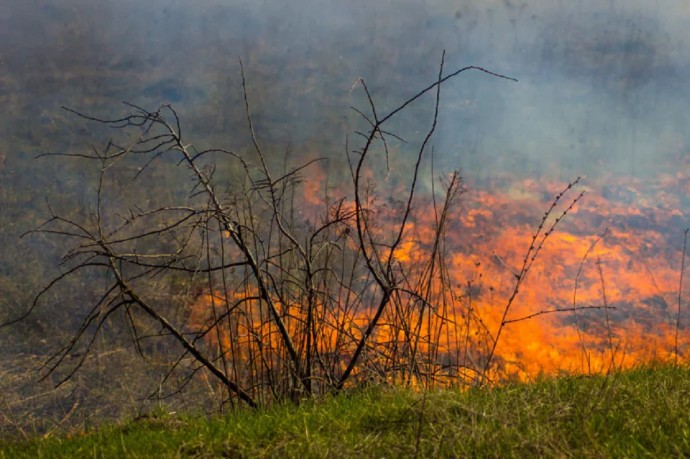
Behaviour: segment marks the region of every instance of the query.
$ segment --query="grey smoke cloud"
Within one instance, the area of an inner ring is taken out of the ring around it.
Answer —
[[[561,1],[383,2],[308,0],[295,3],[206,0],[195,1],[113,2],[31,0],[6,2],[0,14],[1,63],[5,90],[0,95],[5,107],[5,137],[13,136],[17,119],[25,120],[22,128],[39,136],[45,127],[36,120],[36,111],[59,120],[59,104],[107,112],[115,110],[122,99],[153,107],[162,101],[174,103],[196,131],[205,136],[225,136],[237,145],[244,143],[237,56],[246,63],[257,124],[270,143],[298,145],[322,142],[331,146],[342,145],[349,105],[360,100],[347,95],[356,77],[366,78],[383,111],[434,79],[442,48],[447,50],[447,70],[476,64],[520,79],[520,84],[511,84],[481,75],[467,75],[444,88],[443,117],[435,143],[442,167],[462,167],[471,175],[488,176],[498,171],[569,178],[573,173],[594,176],[603,172],[652,177],[661,168],[672,169],[687,148],[688,92],[685,81],[690,57],[689,10],[683,1]],[[400,125],[424,121],[429,108],[421,108]]]

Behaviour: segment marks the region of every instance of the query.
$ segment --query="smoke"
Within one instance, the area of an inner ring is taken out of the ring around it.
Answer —
[[[342,120],[352,102],[348,92],[356,78],[365,77],[383,112],[434,78],[443,48],[447,53],[447,70],[476,64],[520,79],[516,86],[481,75],[469,75],[444,87],[443,121],[435,143],[443,167],[462,167],[469,173],[484,177],[507,171],[525,176],[548,174],[560,179],[575,173],[591,176],[607,173],[652,177],[659,168],[670,169],[687,143],[686,133],[688,93],[682,80],[689,67],[690,41],[684,24],[690,14],[682,2],[665,2],[665,8],[644,1],[576,2],[519,2],[505,1],[447,2],[343,2],[310,0],[297,3],[236,1],[95,2],[76,0],[55,3],[37,0],[7,4],[0,22],[5,49],[1,64],[6,84],[4,117],[34,122],[36,109],[56,118],[59,104],[111,112],[121,99],[149,106],[171,101],[188,116],[201,135],[225,135],[239,146],[246,141],[239,94],[238,56],[247,64],[251,95],[260,132],[271,143],[295,145],[312,144],[312,149],[335,149],[350,126]],[[421,124],[428,112],[420,109],[418,119]]]
[[[46,217],[45,196],[56,211],[88,215],[94,194],[93,177],[79,160],[33,160],[37,154],[58,151],[75,152],[104,144],[112,132],[74,118],[59,108],[64,105],[104,118],[128,113],[121,100],[152,109],[171,102],[181,116],[187,139],[201,149],[212,146],[244,151],[249,144],[238,58],[242,59],[247,74],[248,94],[260,143],[279,165],[287,149],[297,162],[316,156],[331,157],[329,176],[347,175],[343,159],[344,137],[367,125],[349,106],[367,110],[367,101],[357,81],[364,77],[381,113],[386,113],[436,79],[443,49],[446,73],[472,64],[519,79],[519,84],[468,71],[442,88],[440,122],[433,140],[435,172],[461,167],[470,187],[458,225],[464,225],[453,271],[464,286],[460,274],[478,272],[480,257],[500,257],[501,263],[482,260],[481,266],[512,279],[506,264],[518,265],[533,232],[530,225],[565,182],[581,175],[591,191],[562,225],[563,239],[550,239],[555,256],[534,271],[534,286],[524,308],[571,305],[571,285],[587,247],[608,227],[612,228],[581,277],[580,303],[593,305],[600,297],[595,261],[607,262],[608,289],[625,289],[612,299],[627,315],[638,298],[650,307],[639,312],[642,322],[672,321],[671,294],[676,287],[680,228],[687,226],[690,102],[686,76],[690,71],[690,8],[685,0],[589,0],[425,0],[305,0],[286,2],[275,0],[118,0],[0,0],[0,237],[0,320],[17,316],[57,270],[63,248],[48,238],[18,239]],[[35,312],[33,321],[7,340],[24,349],[32,347],[30,328],[36,337],[50,336],[52,324],[74,320],[96,293],[91,281],[72,288],[87,299],[70,303],[56,293],[49,311]],[[410,142],[391,149],[392,164],[402,170],[429,127],[434,102],[432,97],[417,102],[388,128]],[[180,182],[150,181],[147,200],[165,186],[186,193]],[[131,186],[126,176],[118,186],[125,191]],[[553,286],[553,296],[545,295],[545,286]],[[526,334],[515,334],[518,343]]]
[[[684,77],[690,70],[690,9],[681,0],[659,4],[641,0],[520,2],[509,0],[455,2],[303,0],[299,2],[198,0],[93,2],[89,0],[29,0],[5,3],[0,10],[0,39],[4,45],[0,59],[0,151],[7,157],[3,169],[5,187],[33,202],[48,194],[81,203],[89,189],[78,164],[56,171],[30,159],[46,151],[73,151],[106,141],[110,134],[74,119],[58,108],[63,105],[104,117],[117,116],[127,111],[119,103],[124,100],[152,109],[163,103],[172,103],[181,115],[189,139],[202,148],[213,146],[242,150],[249,144],[242,97],[238,57],[244,61],[253,116],[261,143],[280,165],[287,149],[296,160],[318,156],[332,157],[330,175],[344,175],[343,145],[345,137],[364,124],[349,106],[367,110],[366,98],[356,81],[364,77],[381,114],[387,112],[436,78],[442,50],[446,50],[446,72],[473,64],[520,79],[517,84],[478,73],[467,73],[443,86],[439,127],[433,140],[435,171],[463,168],[465,178],[476,186],[505,186],[526,178],[563,182],[583,174],[593,189],[603,190],[601,182],[640,178],[641,188],[652,190],[659,177],[686,171],[690,96]],[[410,142],[407,147],[414,151],[429,124],[433,100],[421,100],[389,127]],[[400,146],[396,156],[405,161],[405,146]]]

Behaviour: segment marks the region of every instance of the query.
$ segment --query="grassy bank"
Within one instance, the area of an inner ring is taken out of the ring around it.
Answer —
[[[466,392],[436,391],[425,395],[401,388],[371,388],[331,399],[305,403],[300,406],[275,406],[263,411],[241,410],[211,419],[175,416],[161,416],[104,427],[99,430],[70,438],[52,438],[0,443],[0,457],[263,457],[347,457],[524,456],[654,456],[690,456],[690,368],[664,367],[638,369],[605,377],[578,376],[544,380],[531,384],[515,384],[492,390],[478,389]]]

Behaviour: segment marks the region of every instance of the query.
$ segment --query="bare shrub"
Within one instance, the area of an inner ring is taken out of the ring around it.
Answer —
[[[104,325],[115,318],[124,322],[138,353],[167,367],[162,383],[171,383],[174,394],[195,378],[206,380],[214,394],[220,387],[223,401],[240,400],[251,407],[284,398],[296,400],[371,381],[425,386],[466,384],[484,381],[500,367],[494,355],[510,309],[521,284],[549,234],[581,195],[575,198],[553,222],[548,219],[573,182],[554,201],[533,238],[497,331],[486,328],[480,311],[473,309],[471,294],[463,297],[451,283],[445,258],[445,230],[454,205],[464,188],[457,170],[442,179],[440,196],[418,196],[419,182],[436,126],[443,84],[469,70],[512,80],[479,67],[466,67],[444,76],[443,59],[436,80],[387,114],[380,114],[364,81],[358,82],[369,104],[366,110],[355,109],[368,126],[355,150],[346,143],[351,179],[349,189],[325,195],[318,218],[304,220],[298,214],[304,177],[319,159],[277,172],[271,169],[255,132],[243,73],[244,107],[253,145],[254,166],[247,156],[223,149],[197,150],[184,136],[180,117],[172,106],[164,105],[152,111],[127,103],[129,114],[117,119],[103,119],[67,109],[83,119],[111,127],[120,138],[87,153],[69,154],[97,162],[100,172],[94,207],[85,220],[77,220],[54,213],[37,231],[74,241],[64,258],[64,271],[37,295],[34,306],[52,287],[67,278],[86,271],[98,273],[105,286],[99,299],[90,307],[72,338],[45,364],[49,375],[61,370],[60,382],[68,380],[79,369]],[[140,183],[152,168],[183,166],[192,181],[179,186],[168,204],[119,205],[111,189],[124,164],[139,164],[132,181]],[[389,168],[390,145],[404,141],[386,129],[393,119],[427,94],[433,97],[433,115],[418,144],[411,171]],[[406,177],[393,196],[381,196],[370,170],[385,162],[387,171]]]

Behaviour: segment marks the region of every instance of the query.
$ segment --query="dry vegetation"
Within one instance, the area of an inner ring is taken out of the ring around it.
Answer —
[[[70,247],[61,260],[61,273],[39,292],[29,309],[4,325],[25,323],[41,302],[49,302],[55,288],[64,285],[89,285],[90,303],[78,305],[77,326],[64,332],[62,345],[45,363],[43,400],[58,403],[72,390],[58,422],[35,427],[51,434],[77,424],[79,430],[110,416],[91,404],[91,418],[82,417],[80,387],[115,389],[128,397],[127,411],[134,417],[144,417],[153,405],[224,411],[238,404],[254,408],[315,398],[367,386],[400,386],[430,389],[487,386],[507,380],[506,363],[496,351],[505,329],[514,323],[557,312],[612,308],[606,303],[543,311],[512,319],[510,312],[526,278],[549,236],[584,195],[576,189],[580,179],[567,184],[553,199],[530,238],[497,322],[473,302],[471,285],[466,295],[452,282],[447,261],[446,229],[464,189],[459,171],[435,179],[430,142],[437,125],[442,86],[469,70],[504,79],[512,79],[477,67],[467,67],[445,75],[442,61],[436,81],[388,112],[380,114],[364,80],[357,84],[367,108],[355,110],[365,128],[345,143],[349,168],[347,185],[313,182],[309,177],[322,175],[321,158],[275,169],[254,130],[249,93],[243,76],[244,109],[252,142],[252,151],[240,153],[218,148],[197,150],[183,132],[183,123],[173,107],[165,104],[153,111],[127,104],[128,113],[117,119],[104,119],[69,109],[80,121],[111,129],[113,136],[103,148],[59,155],[97,165],[98,179],[88,211],[81,215],[50,209],[50,219],[30,234],[60,241]],[[433,107],[431,119],[418,139],[406,139],[388,130],[391,122],[414,105],[426,102]],[[28,412],[28,398],[13,392],[13,400],[4,399],[8,429],[30,436],[16,414]],[[186,174],[168,195],[144,196],[168,177],[181,177],[180,168]],[[411,161],[403,167],[391,159],[401,144],[415,149]],[[611,363],[606,370],[615,369],[613,340],[609,338]],[[420,191],[422,181],[433,184],[430,191]],[[130,356],[141,356],[133,366]]]
[[[73,336],[46,364],[47,374],[61,383],[71,379],[87,359],[98,336],[113,321],[119,320],[118,333],[128,332],[133,348],[163,371],[157,396],[177,394],[192,382],[205,381],[220,405],[238,400],[255,407],[274,400],[297,400],[371,382],[430,387],[475,385],[500,380],[503,366],[495,351],[515,297],[548,236],[583,194],[572,194],[577,179],[556,196],[533,235],[497,329],[488,329],[482,311],[472,307],[472,298],[460,297],[449,279],[444,240],[447,221],[463,188],[459,172],[448,175],[430,196],[419,193],[424,167],[430,160],[430,141],[436,128],[443,84],[470,70],[509,80],[479,67],[467,67],[445,75],[442,60],[437,80],[386,114],[379,113],[364,81],[358,82],[368,104],[366,110],[355,109],[367,127],[346,143],[351,184],[344,189],[326,190],[321,201],[302,193],[303,179],[320,159],[274,172],[254,130],[248,94],[243,74],[244,103],[254,151],[244,155],[223,149],[198,150],[185,138],[180,117],[169,104],[152,112],[129,104],[130,114],[118,119],[102,119],[73,111],[80,118],[112,128],[120,134],[101,149],[63,155],[97,162],[100,172],[95,201],[85,219],[55,213],[33,233],[45,234],[71,241],[72,247],[64,256],[62,273],[37,295],[34,306],[58,284],[85,273],[103,285]],[[133,183],[154,179],[157,168],[184,166],[193,180],[167,204],[119,203],[122,165],[138,164]],[[390,162],[391,150],[410,141],[386,130],[391,121],[413,105],[430,101],[434,114],[417,141],[410,170],[397,170]],[[395,186],[386,188],[386,181],[393,175]],[[422,249],[410,250],[410,241],[415,241]],[[316,217],[305,218],[305,207]],[[165,291],[165,282],[175,286]]]

